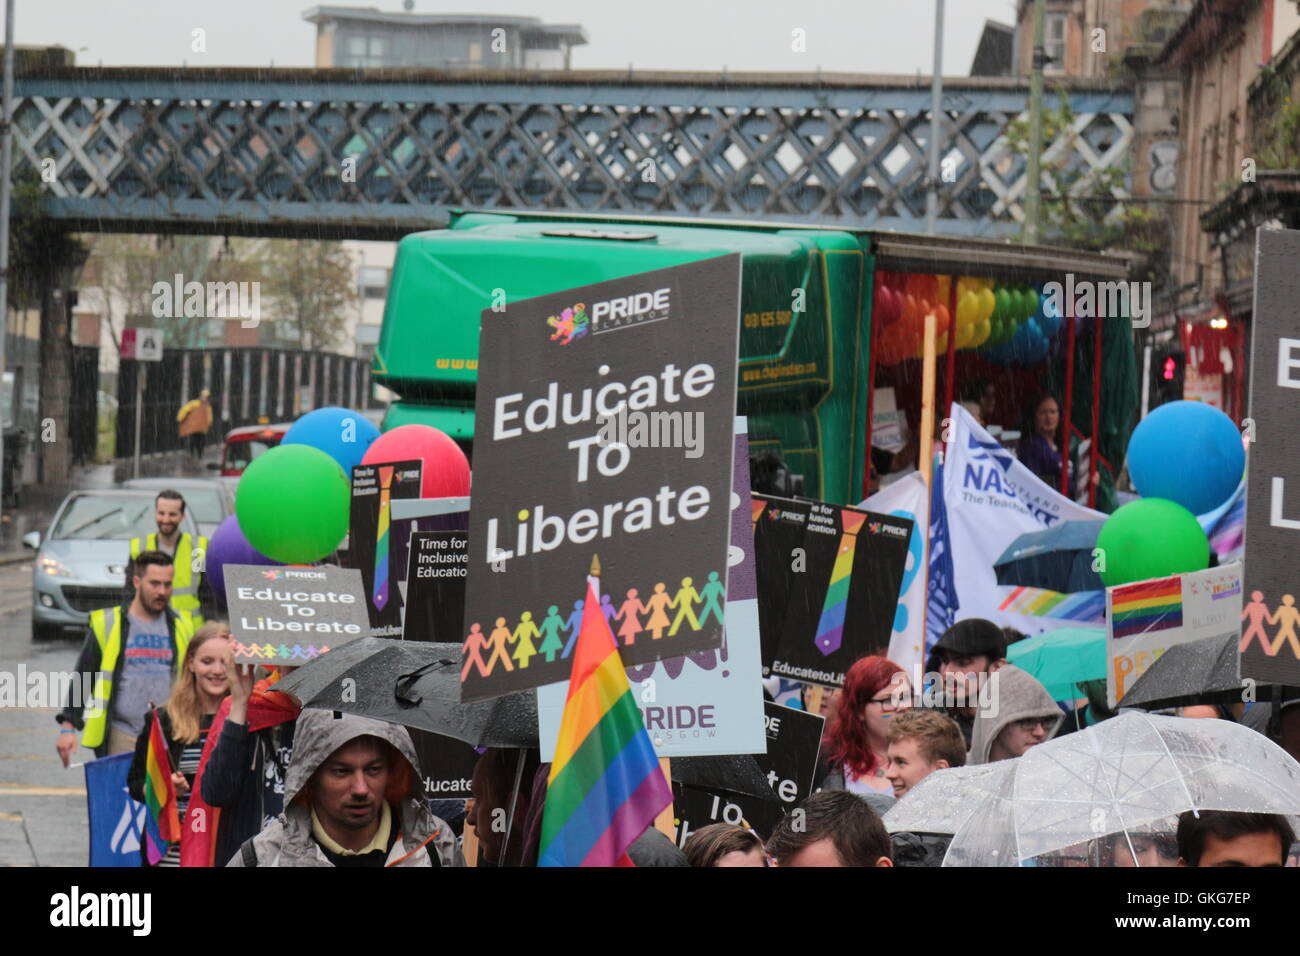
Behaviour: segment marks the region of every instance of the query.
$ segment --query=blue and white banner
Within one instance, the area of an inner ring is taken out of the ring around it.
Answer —
[[[1096,520],[1108,517],[1062,496],[1043,482],[976,422],[966,410],[955,403],[951,406],[952,431],[945,458],[943,484],[956,593],[960,607],[959,618],[983,618],[1032,634],[1072,624],[1069,619],[1031,615],[998,610],[1015,587],[998,585],[993,564],[1019,535],[1039,531],[1065,520]]]
[[[141,863],[141,842],[148,808],[131,798],[127,788],[127,777],[134,753],[123,753],[87,762],[84,768],[86,784],[90,839],[89,867],[139,867]]]

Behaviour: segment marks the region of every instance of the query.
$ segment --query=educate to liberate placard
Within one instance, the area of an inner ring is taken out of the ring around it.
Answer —
[[[483,311],[476,396],[473,503],[470,514],[462,699],[481,699],[568,679],[593,555],[601,561],[601,604],[628,665],[710,650],[722,644],[730,512],[741,258],[727,255],[511,303],[505,312]]]
[[[281,664],[302,664],[339,645],[371,634],[361,573],[357,570],[327,566],[306,568],[230,565],[225,568],[231,633],[235,643],[235,661],[242,663]]]

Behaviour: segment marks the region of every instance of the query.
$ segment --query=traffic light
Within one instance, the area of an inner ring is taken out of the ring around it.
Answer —
[[[1153,409],[1160,405],[1171,401],[1180,400],[1184,397],[1185,354],[1179,347],[1158,347],[1153,348],[1150,369],[1150,393],[1149,408]]]

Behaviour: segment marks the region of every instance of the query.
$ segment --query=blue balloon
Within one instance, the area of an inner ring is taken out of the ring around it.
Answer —
[[[360,464],[369,447],[380,435],[379,430],[359,412],[339,407],[323,407],[301,416],[287,431],[281,444],[304,444],[318,449],[331,456],[343,469],[350,481],[353,467]]]
[[[1198,401],[1181,400],[1161,405],[1138,424],[1129,441],[1127,460],[1133,483],[1142,496],[1172,500],[1196,515],[1205,514],[1224,502],[1233,494],[1241,480],[1245,465],[1245,454],[1241,434],[1228,416],[1218,409]]]
[[[1040,304],[1037,316],[1039,326],[1048,338],[1054,336],[1061,328],[1064,323],[1064,318],[1048,296],[1043,296],[1040,300]]]

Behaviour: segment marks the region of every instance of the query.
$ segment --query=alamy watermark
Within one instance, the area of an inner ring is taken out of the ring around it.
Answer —
[[[76,707],[91,708],[95,703],[93,693],[96,676],[95,672],[47,672],[38,670],[28,671],[25,664],[19,664],[16,671],[0,670],[0,708],[62,708],[67,702]]]
[[[1066,316],[1068,307],[1073,306],[1073,314],[1079,318],[1132,317],[1132,328],[1146,328],[1150,326],[1152,315],[1152,284],[1148,282],[1128,281],[1096,282],[1089,280],[1076,281],[1073,273],[1068,273],[1064,284],[1055,281],[1047,283],[1043,288],[1044,310],[1059,316]]]
[[[660,411],[628,411],[625,406],[620,406],[616,415],[597,417],[600,426],[597,443],[600,447],[621,446],[627,448],[681,448],[685,450],[685,457],[692,459],[702,457],[704,436],[704,412]]]
[[[256,328],[260,321],[260,281],[242,281],[212,282],[184,281],[184,274],[177,273],[170,282],[163,280],[154,283],[151,290],[153,295],[152,314],[155,318],[198,318],[239,320],[242,328]]]

